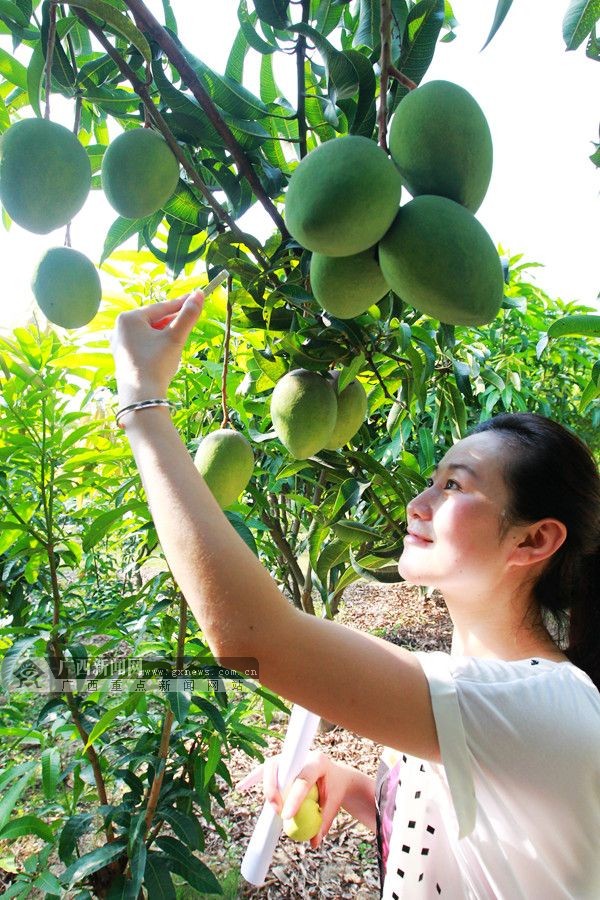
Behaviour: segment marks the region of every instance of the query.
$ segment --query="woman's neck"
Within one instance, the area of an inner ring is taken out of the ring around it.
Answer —
[[[523,659],[534,656],[564,662],[567,658],[557,646],[538,615],[533,618],[527,613],[531,607],[530,598],[526,597],[516,602],[514,597],[502,597],[497,595],[492,598],[471,599],[467,602],[449,597],[446,601],[454,627],[451,651],[452,655],[458,655],[502,659],[507,661]]]

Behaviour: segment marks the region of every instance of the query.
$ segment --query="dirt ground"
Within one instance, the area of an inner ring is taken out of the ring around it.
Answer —
[[[284,838],[280,840],[265,885],[255,889],[241,879],[237,897],[255,900],[297,900],[301,898],[318,898],[322,900],[375,900],[380,897],[375,835],[342,811],[319,848],[313,851],[308,844],[297,844]],[[339,621],[359,630],[375,634],[410,649],[450,650],[451,625],[444,602],[435,595],[429,598],[417,589],[404,585],[386,585],[359,583],[346,590]],[[232,842],[224,847],[218,835],[208,836],[204,860],[218,876],[240,862],[262,804],[262,790],[257,786],[242,793],[230,790],[224,796],[226,805],[225,824]],[[331,730],[318,733],[313,746],[374,776],[383,747],[335,725]],[[228,764],[234,785],[257,764],[240,753],[236,753]],[[269,752],[278,753],[281,747],[280,738],[269,738]]]

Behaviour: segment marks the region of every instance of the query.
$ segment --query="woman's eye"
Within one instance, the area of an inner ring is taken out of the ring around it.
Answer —
[[[456,489],[460,490],[460,485],[453,479],[448,479],[445,485],[445,489]]]
[[[427,488],[432,487],[434,483],[433,478],[427,478],[426,481],[426,486]]]

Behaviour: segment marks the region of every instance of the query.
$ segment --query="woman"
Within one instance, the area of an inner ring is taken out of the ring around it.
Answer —
[[[321,840],[341,807],[378,832],[384,897],[519,898],[599,898],[600,892],[600,603],[598,587],[600,536],[600,478],[586,446],[557,424],[535,416],[505,416],[484,424],[449,450],[426,488],[407,508],[408,532],[398,570],[407,581],[441,589],[454,623],[452,654],[411,652],[339,624],[301,613],[284,600],[273,580],[229,524],[193,465],[164,405],[146,405],[163,399],[179,363],[180,352],[201,311],[201,293],[120,315],[113,342],[121,410],[119,420],[127,432],[167,560],[216,657],[256,657],[262,683],[280,695],[387,747],[377,781],[314,752],[287,795],[285,813],[292,816],[314,783],[318,785],[324,823],[312,846]],[[570,609],[569,643],[562,650],[546,622],[548,612],[560,617]],[[265,795],[281,810],[273,761],[265,766]]]

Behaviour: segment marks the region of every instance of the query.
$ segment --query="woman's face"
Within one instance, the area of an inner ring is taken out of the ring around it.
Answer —
[[[508,505],[508,492],[503,475],[503,466],[506,452],[501,437],[492,432],[484,432],[462,439],[449,450],[434,473],[427,488],[407,505],[407,534],[398,568],[403,578],[412,583],[438,588],[443,591],[487,589],[497,583],[505,571],[509,553],[515,544],[514,529],[502,533],[503,514]]]

